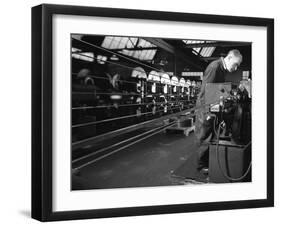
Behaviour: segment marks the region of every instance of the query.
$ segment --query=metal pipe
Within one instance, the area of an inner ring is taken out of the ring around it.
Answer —
[[[93,44],[82,40],[77,39],[72,37],[72,39],[76,40],[88,45],[93,47],[96,48],[103,50],[112,54],[114,54],[130,61],[146,67],[149,68],[150,68],[159,72],[160,72],[162,71],[158,69],[150,66],[138,61],[132,59],[128,57],[124,56],[121,54],[111,51],[107,49]]]
[[[128,118],[134,117],[138,117],[144,115],[155,113],[161,112],[165,110],[158,110],[160,111],[150,112],[142,113],[138,115],[137,114],[129,115],[113,118],[97,121],[92,122],[84,123],[73,125],[72,124],[72,128],[74,128],[86,126],[93,125],[101,123],[106,123],[106,122],[118,120]],[[172,108],[175,109],[180,108],[178,107],[174,107],[176,108]]]
[[[72,150],[74,150],[84,146],[92,144],[96,142],[101,142],[107,139],[115,137],[117,135],[124,134],[125,132],[129,132],[134,131],[134,130],[143,128],[154,123],[158,123],[164,121],[162,120],[168,119],[172,117],[177,117],[181,115],[186,114],[186,116],[189,112],[189,108],[188,110],[184,110],[180,112],[174,113],[168,115],[162,116],[158,118],[153,119],[143,122],[139,123],[135,125],[131,125],[123,128],[112,131],[96,136],[88,138],[72,143]]]
[[[145,132],[141,134],[131,137],[122,141],[109,146],[104,148],[100,149],[99,150],[89,154],[81,157],[72,161],[72,163],[75,163],[89,157],[105,151],[111,148],[118,146],[127,142],[133,140],[142,136],[146,134],[148,134],[155,131],[161,129],[159,128],[163,129],[161,128],[169,126],[167,125],[163,125],[165,126],[161,126]],[[174,124],[177,122],[174,122],[168,125]]]
[[[109,153],[97,158],[82,165],[78,167],[72,169],[74,170],[78,170],[84,167],[107,157],[124,149],[131,146],[144,140],[158,133],[159,133],[169,127],[173,126],[173,124],[171,125],[165,126],[165,127],[157,131],[142,138],[138,140],[126,145],[115,150]]]

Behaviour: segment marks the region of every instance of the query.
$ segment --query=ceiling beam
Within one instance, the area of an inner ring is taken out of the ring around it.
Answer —
[[[173,54],[176,58],[181,60],[200,70],[203,70],[203,68],[202,66],[197,63],[199,62],[194,62],[194,57],[193,59],[189,56],[183,51],[179,48],[176,48],[172,45],[168,43],[164,40],[159,38],[144,38],[144,39],[157,46],[167,51],[168,52]]]
[[[212,43],[201,43],[191,44],[187,44],[183,47],[186,48],[194,48],[211,47],[225,47],[244,46],[248,46],[252,44],[249,42],[214,42]]]
[[[171,45],[163,40],[158,38],[142,38],[149,42],[167,51],[168,52],[173,53],[171,54],[175,54],[175,48]]]
[[[207,61],[215,60],[223,56],[214,56],[212,57],[200,57],[200,59]]]
[[[160,48],[156,47],[134,47],[132,48],[123,48],[109,49],[112,51],[117,51],[128,50],[132,51],[147,50],[157,50]]]
[[[199,60],[197,60],[196,62],[189,56],[183,52],[179,50],[177,50],[177,55],[176,53],[177,59],[179,59],[185,62],[195,68],[196,68],[201,71],[205,69],[203,67],[200,63],[199,65]],[[194,58],[195,57],[196,57],[198,56],[193,55],[195,56],[192,58],[195,59]],[[199,58],[199,56],[198,59],[201,59]]]

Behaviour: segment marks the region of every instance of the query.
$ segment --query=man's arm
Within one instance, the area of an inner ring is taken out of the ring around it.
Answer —
[[[209,65],[206,69],[204,73],[201,89],[200,94],[200,98],[203,98],[205,91],[205,87],[207,83],[211,83],[215,82],[216,78],[216,74],[217,74],[218,67],[212,66],[214,65]]]
[[[211,83],[215,82],[216,78],[216,74],[218,73],[217,70],[218,72],[218,67],[216,67],[212,65],[211,65],[207,67],[204,73],[203,81],[206,85],[206,83]]]

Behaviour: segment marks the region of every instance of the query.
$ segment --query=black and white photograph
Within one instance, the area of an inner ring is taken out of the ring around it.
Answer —
[[[106,226],[183,225],[209,226],[266,225],[270,222],[280,222],[281,197],[278,193],[281,189],[281,166],[278,162],[281,157],[281,118],[280,91],[278,87],[281,82],[281,43],[281,16],[278,1],[259,1],[257,5],[250,1],[240,0],[233,1],[215,0],[190,1],[176,0],[171,1],[85,0],[81,1],[71,0],[25,1],[4,1],[1,7],[1,50],[1,150],[1,225],[37,226],[49,221],[52,225]]]
[[[42,221],[50,221],[129,216],[267,207],[274,205],[273,137],[274,125],[273,115],[274,39],[274,19],[266,18],[161,11],[43,4],[32,8],[32,185],[32,218]]]
[[[70,38],[71,52],[71,132],[71,190],[78,190],[126,188],[164,186],[202,186],[210,184],[241,183],[251,183],[252,179],[252,130],[252,43],[243,41],[205,40],[186,37],[179,39],[172,38],[83,34],[72,33]]]

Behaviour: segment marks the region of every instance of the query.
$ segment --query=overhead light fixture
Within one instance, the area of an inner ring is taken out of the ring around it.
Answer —
[[[107,62],[107,57],[102,55],[98,55],[97,58],[97,62],[100,64],[105,64],[106,60]]]
[[[94,61],[94,53],[90,52],[83,52],[79,49],[75,48],[72,48],[72,56],[73,58],[85,61],[92,62]]]
[[[160,59],[159,65],[163,66],[169,63],[168,62],[166,59],[162,59],[161,61]]]
[[[199,49],[199,51],[196,51],[194,48],[192,51],[193,54],[198,55],[199,55],[200,48]],[[198,48],[196,48],[197,50],[198,50]]]
[[[120,59],[115,55],[117,54],[113,54],[110,58],[110,60],[114,61],[118,61]]]
[[[184,67],[184,71],[186,72],[190,71],[190,68],[188,67]]]
[[[112,100],[118,100],[122,99],[122,96],[120,95],[111,95],[110,98]]]

